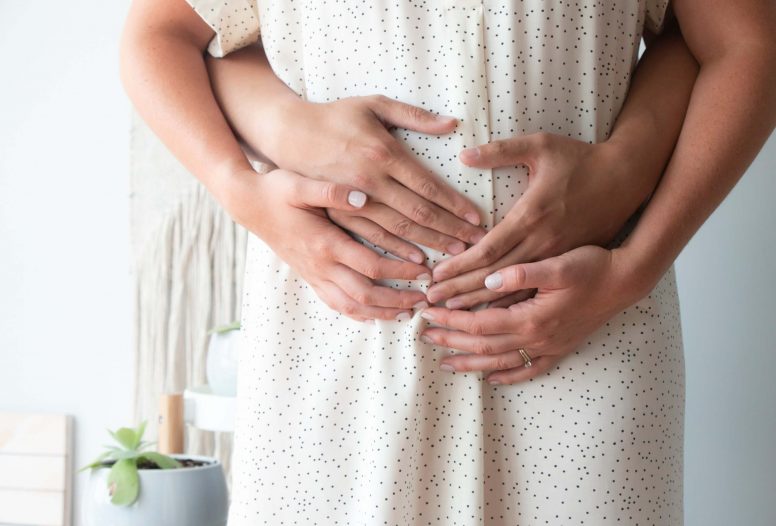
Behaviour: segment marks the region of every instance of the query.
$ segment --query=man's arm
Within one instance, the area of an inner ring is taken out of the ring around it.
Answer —
[[[694,87],[682,130],[670,162],[656,191],[635,229],[620,249],[634,276],[634,285],[641,295],[646,294],[672,263],[687,243],[741,177],[776,125],[776,31],[776,4],[767,0],[673,0],[674,10],[688,46],[700,65],[700,72]]]

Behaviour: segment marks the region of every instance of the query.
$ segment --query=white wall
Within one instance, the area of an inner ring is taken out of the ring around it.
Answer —
[[[88,0],[33,2],[14,0],[0,2],[2,65],[0,72],[0,336],[0,410],[67,412],[76,417],[77,467],[98,453],[101,445],[109,441],[105,428],[129,424],[131,416],[132,365],[130,333],[132,320],[129,271],[128,182],[129,105],[121,89],[117,73],[117,39],[128,2]]]
[[[77,465],[89,460],[105,441],[105,428],[127,424],[131,416],[132,361],[131,356],[131,292],[129,275],[128,184],[129,106],[119,84],[117,72],[117,38],[128,1],[83,0],[41,3],[18,0],[0,3],[0,49],[5,50],[0,78],[0,369],[0,410],[35,410],[65,412],[76,415]],[[774,138],[741,184],[691,243],[678,264],[687,360],[686,499],[687,526],[740,524],[763,526],[776,524],[776,401],[776,289],[776,205],[776,142]]]
[[[776,526],[776,351],[776,133],[743,179],[687,247],[677,263],[687,370],[685,485],[687,526],[722,525]]]

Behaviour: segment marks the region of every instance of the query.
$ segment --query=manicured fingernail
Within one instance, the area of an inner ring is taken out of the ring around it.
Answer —
[[[431,281],[431,275],[427,273],[423,273],[423,274],[418,275],[416,279],[420,281]]]
[[[445,304],[445,306],[449,309],[458,309],[462,308],[464,304],[462,300],[458,298],[452,298],[448,300],[447,300]]]
[[[427,311],[423,310],[420,314],[421,317],[427,320],[433,320],[434,318],[432,314]]]
[[[366,194],[360,191],[354,191],[349,191],[348,198],[348,203],[356,208],[360,208],[364,206],[366,202],[367,198]]]
[[[436,119],[447,123],[452,122],[456,122],[457,118],[453,116],[445,115],[441,115],[435,114]]]
[[[442,298],[441,297],[438,293],[436,289],[430,288],[426,293],[426,296],[429,302],[434,303]]]
[[[458,241],[453,243],[452,243],[447,247],[448,253],[455,255],[462,253],[465,249],[465,246],[463,242]]]
[[[423,263],[425,259],[423,255],[418,253],[411,253],[409,257],[411,261],[417,263],[417,264],[421,264]]]
[[[413,309],[418,310],[422,309],[430,307],[429,306],[429,304],[425,301],[421,301],[413,305]]]
[[[480,152],[478,148],[466,148],[461,151],[460,156],[461,160],[466,162],[470,162],[475,161],[480,158]]]
[[[424,334],[423,333],[420,337],[421,341],[428,344],[432,344],[434,343],[432,339],[426,335]]]
[[[439,365],[440,370],[447,372],[453,372],[456,370],[455,369],[452,365],[445,363],[443,363]]]
[[[406,312],[400,312],[395,318],[396,321],[405,321],[410,319],[410,314]]]
[[[488,380],[488,383],[491,385],[501,385],[501,382],[497,379],[491,379],[493,380]]]
[[[464,218],[470,223],[477,226],[480,224],[480,220],[479,215],[473,212],[469,212],[464,215]]]
[[[494,290],[501,288],[503,281],[502,276],[498,273],[494,273],[488,276],[487,276],[484,282],[485,286],[489,289]]]
[[[371,319],[367,319],[369,320],[364,320],[364,323],[372,325],[375,325],[375,320]]]

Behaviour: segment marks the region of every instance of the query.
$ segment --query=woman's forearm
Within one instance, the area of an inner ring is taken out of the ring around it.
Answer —
[[[656,191],[635,229],[620,249],[632,270],[638,293],[642,295],[649,291],[672,263],[690,239],[738,181],[772,131],[776,122],[776,43],[772,35],[772,28],[776,22],[776,11],[772,6],[752,0],[744,0],[748,5],[730,3],[726,8],[733,12],[717,12],[707,16],[699,16],[700,11],[716,11],[701,0],[678,0],[676,4],[679,19],[694,55],[698,58],[701,66],[678,142],[670,162]]]
[[[184,2],[157,2],[153,0],[136,0],[132,5],[122,37],[121,52],[121,74],[124,85],[138,112],[176,157],[221,201],[225,200],[230,178],[242,171],[251,170],[248,162],[218,105],[211,90],[202,53],[214,33]]]

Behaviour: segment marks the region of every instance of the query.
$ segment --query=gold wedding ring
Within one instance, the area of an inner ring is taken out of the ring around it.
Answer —
[[[528,354],[525,349],[521,348],[517,349],[524,361],[524,367],[531,367],[532,365],[531,357]]]

